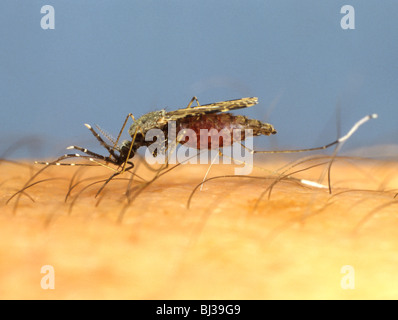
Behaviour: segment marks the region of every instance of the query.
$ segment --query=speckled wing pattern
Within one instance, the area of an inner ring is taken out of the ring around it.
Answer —
[[[168,121],[175,121],[183,118],[189,116],[195,116],[205,114],[224,112],[228,112],[233,110],[250,107],[258,103],[258,97],[247,97],[249,98],[244,98],[233,100],[224,101],[220,102],[203,105],[192,107],[179,109],[174,111],[166,112],[165,116],[163,120]]]

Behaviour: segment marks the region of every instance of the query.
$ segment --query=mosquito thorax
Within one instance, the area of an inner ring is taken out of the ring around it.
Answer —
[[[151,129],[162,128],[168,122],[164,122],[160,121],[164,118],[166,112],[164,111],[166,110],[162,110],[158,111],[150,112],[144,115],[139,118],[130,126],[129,131],[129,135],[133,138],[137,131],[137,134],[142,134],[142,136],[145,136],[146,132],[150,130]]]

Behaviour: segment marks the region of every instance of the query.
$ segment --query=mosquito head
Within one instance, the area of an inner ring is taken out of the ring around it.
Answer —
[[[131,141],[127,140],[124,140],[121,145],[119,149],[120,153],[120,161],[124,162],[127,159],[133,158],[135,154],[135,148],[132,148],[131,145]]]

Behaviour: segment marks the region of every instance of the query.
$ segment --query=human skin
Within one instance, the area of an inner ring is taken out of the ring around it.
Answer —
[[[0,299],[369,299],[398,299],[398,275],[396,268],[398,262],[397,203],[394,197],[398,185],[397,162],[353,159],[339,159],[332,165],[331,176],[332,195],[326,189],[306,186],[294,180],[285,179],[275,184],[269,198],[266,190],[279,176],[272,172],[292,160],[274,159],[257,163],[251,177],[233,177],[233,165],[213,165],[207,178],[223,175],[229,176],[208,181],[192,195],[192,191],[203,179],[210,165],[180,165],[147,185],[137,177],[130,183],[131,174],[127,172],[109,183],[96,198],[101,182],[81,191],[85,186],[110,176],[113,172],[101,167],[54,166],[43,171],[33,182],[46,179],[9,200],[42,166],[28,164],[1,162],[0,201]],[[54,267],[54,289],[43,289],[41,268],[47,265]],[[325,169],[323,165],[291,176],[318,182]],[[148,182],[156,173],[140,165],[136,172]],[[65,197],[72,183],[82,181],[72,191],[65,203]],[[305,162],[300,168],[307,168],[314,163]],[[355,285],[351,290],[343,285],[348,283]],[[354,273],[347,273],[347,264]],[[125,190],[131,190],[128,198]]]

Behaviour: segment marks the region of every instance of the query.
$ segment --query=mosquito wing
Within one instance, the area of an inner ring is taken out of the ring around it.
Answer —
[[[188,116],[192,116],[204,114],[224,112],[228,112],[233,110],[250,107],[258,103],[258,97],[250,97],[248,98],[244,98],[233,100],[224,101],[215,103],[186,108],[179,109],[174,111],[166,112],[165,117],[165,121],[174,121]]]

